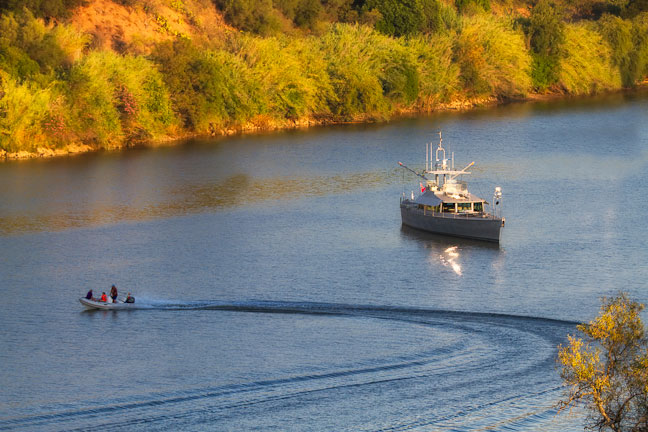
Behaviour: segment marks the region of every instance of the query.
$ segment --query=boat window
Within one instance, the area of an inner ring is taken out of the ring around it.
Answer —
[[[466,212],[471,210],[471,203],[458,203],[457,205],[459,213],[460,212]]]
[[[443,203],[442,206],[442,211],[445,212],[449,212],[453,213],[456,211],[455,207],[455,203]]]
[[[475,202],[474,205],[474,211],[477,212],[483,212],[483,203],[481,202]]]

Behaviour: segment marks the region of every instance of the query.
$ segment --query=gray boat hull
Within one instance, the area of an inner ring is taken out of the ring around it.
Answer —
[[[501,230],[503,223],[502,218],[471,216],[425,212],[413,206],[401,203],[401,210],[402,223],[407,226],[428,232],[446,235],[480,240],[498,243],[500,242]]]

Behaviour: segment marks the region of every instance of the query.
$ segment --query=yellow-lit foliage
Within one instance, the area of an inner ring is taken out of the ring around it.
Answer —
[[[459,73],[459,67],[453,60],[453,42],[455,35],[445,34],[437,34],[427,36],[413,37],[408,40],[406,45],[416,58],[416,64],[419,77],[418,107],[424,110],[433,110],[438,102],[447,102],[455,94],[459,92],[461,87]]]
[[[160,74],[154,64],[143,57],[121,56],[109,50],[90,53],[71,69],[69,81],[69,101],[75,130],[83,142],[101,147],[110,147],[118,144],[123,140],[138,140],[162,136],[175,121],[171,109],[167,91]]]
[[[605,43],[600,35],[590,26],[583,23],[569,24],[565,26],[565,41],[563,47],[565,54],[560,61],[560,71],[559,84],[566,92],[574,94],[588,94],[621,87],[621,77],[618,69],[612,63],[611,51],[609,46]]]
[[[604,299],[600,314],[588,324],[579,325],[578,329],[584,335],[584,339],[570,336],[568,345],[559,347],[558,361],[562,368],[561,375],[568,388],[567,399],[560,402],[562,408],[571,406],[580,401],[585,403],[590,412],[589,427],[602,430],[608,428],[617,431],[632,431],[647,430],[648,424],[648,345],[645,329],[639,316],[644,306],[631,300],[623,293],[611,299]]]
[[[84,49],[88,46],[91,41],[91,37],[87,34],[80,32],[71,26],[65,25],[56,25],[51,32],[52,36],[56,44],[65,55],[64,60],[68,66],[81,59]]]
[[[32,151],[47,142],[47,138],[42,130],[42,123],[47,117],[51,101],[55,98],[54,91],[51,87],[41,88],[33,82],[20,83],[0,70],[0,120],[0,149],[10,152],[22,150]]]
[[[461,76],[467,89],[476,94],[490,94],[500,97],[514,97],[526,95],[531,87],[530,71],[531,63],[531,57],[526,48],[522,32],[514,30],[511,22],[488,15],[480,14],[464,18],[457,42],[457,49],[458,61],[461,68]]]
[[[314,39],[308,38],[304,39],[281,37],[272,37],[264,38],[248,36],[242,36],[235,53],[242,57],[249,66],[253,78],[262,88],[263,101],[262,114],[270,114],[276,117],[295,118],[306,116],[328,114],[326,102],[333,95],[324,60],[318,54],[318,48]]]

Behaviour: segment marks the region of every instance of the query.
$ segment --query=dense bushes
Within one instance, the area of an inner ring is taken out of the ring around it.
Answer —
[[[558,78],[559,85],[566,92],[574,94],[586,94],[595,93],[599,91],[618,88],[622,85],[620,75],[612,64],[611,50],[598,33],[594,31],[591,25],[583,24],[573,24],[565,26],[564,54],[560,61],[560,72]]]
[[[418,92],[418,78],[411,54],[400,45],[397,40],[386,37],[366,27],[340,24],[334,26],[322,39],[322,51],[328,66],[328,70],[334,90],[334,98],[328,101],[333,113],[347,119],[365,113],[375,117],[383,117],[391,113],[391,101],[413,102]]]
[[[476,15],[465,19],[457,41],[457,61],[461,69],[461,77],[464,87],[473,94],[491,94],[498,97],[514,97],[526,95],[531,85],[529,77],[530,57],[525,47],[523,33],[513,30],[511,25],[506,22],[487,15]]]
[[[535,89],[543,91],[558,82],[560,74],[560,61],[563,55],[564,33],[564,24],[560,7],[548,0],[539,0],[532,11],[527,30],[533,59],[531,75]]]
[[[17,151],[22,150],[33,151],[38,147],[55,140],[55,132],[49,137],[45,135],[45,125],[52,102],[56,100],[56,92],[51,88],[42,88],[34,82],[22,83],[4,73],[0,73],[0,148],[9,151]]]
[[[101,147],[109,147],[124,142],[136,142],[163,136],[174,123],[174,119],[166,87],[158,70],[151,62],[142,57],[124,57],[109,51],[91,53],[73,67],[69,75],[68,86],[68,99],[70,106],[70,117],[71,125],[82,142]]]
[[[581,94],[634,85],[648,75],[648,13],[637,13],[630,19],[604,14],[600,20],[566,24],[560,12],[550,0],[539,0],[528,18],[502,18],[486,12],[488,2],[462,2],[463,15],[452,5],[442,0],[354,0],[263,0],[213,0],[226,14],[226,18],[249,32],[213,32],[195,37],[185,32],[175,37],[168,33],[142,51],[125,45],[121,53],[100,50],[90,37],[67,25],[36,18],[29,9],[15,8],[0,15],[0,150],[15,151],[82,143],[98,148],[109,148],[184,133],[211,133],[252,125],[263,127],[315,120],[383,119],[403,110],[434,110],[439,104],[472,98],[495,97],[502,99],[521,97],[533,89]],[[168,7],[184,13],[198,4],[175,0]],[[157,19],[163,8],[146,11]],[[122,0],[130,8],[138,8],[137,2]],[[189,19],[188,24],[200,28],[198,21]],[[328,24],[326,20],[355,22]],[[44,15],[43,9],[36,8],[37,15]]]
[[[220,50],[200,50],[190,42],[185,40],[160,44],[154,53],[155,60],[159,64],[175,110],[182,119],[184,127],[195,132],[208,132],[232,121],[246,119],[255,109],[253,100],[258,100],[258,91],[255,90],[246,67],[238,58]]]

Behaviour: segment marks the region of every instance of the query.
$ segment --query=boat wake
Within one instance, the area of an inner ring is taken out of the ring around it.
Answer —
[[[395,325],[413,337],[406,352],[383,350],[380,356],[353,357],[314,366],[277,368],[259,375],[256,371],[249,371],[227,383],[213,378],[187,389],[135,394],[127,397],[90,401],[74,407],[53,406],[46,412],[0,418],[0,430],[31,430],[45,427],[49,430],[138,430],[163,429],[199,430],[207,428],[217,430],[279,429],[284,430],[362,430],[385,431],[424,430],[583,430],[578,420],[557,421],[555,403],[561,397],[562,387],[555,371],[556,347],[578,322],[517,315],[428,309],[417,307],[286,301],[177,301],[140,297],[136,300],[139,308],[154,311],[208,311],[233,313],[281,315],[313,318],[318,324],[340,320],[362,320],[354,327],[384,328],[386,332]]]

